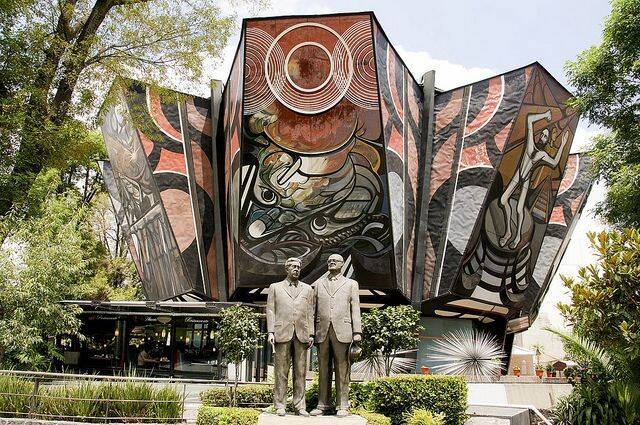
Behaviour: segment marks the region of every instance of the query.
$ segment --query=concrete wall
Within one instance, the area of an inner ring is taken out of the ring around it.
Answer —
[[[424,328],[420,336],[420,341],[418,349],[416,365],[416,373],[420,373],[421,366],[425,365],[432,368],[439,363],[429,360],[430,350],[435,340],[442,339],[445,334],[460,329],[473,329],[473,325],[472,320],[466,319],[454,319],[430,317],[421,317],[421,324]]]
[[[566,395],[570,393],[572,389],[571,384],[522,383],[468,383],[468,404],[514,405],[532,405],[539,409],[549,409],[557,402],[558,398]]]

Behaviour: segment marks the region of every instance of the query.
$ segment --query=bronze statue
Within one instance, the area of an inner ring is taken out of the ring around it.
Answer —
[[[268,341],[274,348],[275,353],[274,360],[275,383],[274,394],[274,404],[278,415],[283,417],[286,413],[286,393],[289,370],[293,360],[293,402],[296,413],[302,416],[309,416],[306,410],[305,397],[305,385],[307,365],[307,349],[313,345],[315,300],[312,287],[298,280],[301,266],[301,261],[297,258],[288,258],[285,263],[287,275],[285,280],[271,284],[268,293],[266,313],[268,336]]]
[[[349,415],[349,401],[348,397],[350,377],[350,369],[349,352],[350,344],[359,342],[361,338],[361,322],[358,283],[354,280],[342,276],[343,257],[337,254],[332,254],[328,259],[328,274],[319,279],[314,289],[317,313],[316,324],[316,336],[315,341],[318,346],[319,390],[319,400],[317,408],[310,413],[314,416],[321,415],[331,408],[329,401],[332,379],[332,369],[335,369],[337,416],[344,417]]]

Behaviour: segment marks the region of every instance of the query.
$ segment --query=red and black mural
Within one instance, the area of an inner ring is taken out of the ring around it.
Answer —
[[[572,165],[576,160],[569,152],[578,121],[578,115],[564,104],[570,95],[538,63],[524,68],[436,96],[435,132],[431,177],[426,263],[431,273],[426,275],[423,309],[426,313],[448,317],[475,318],[485,322],[517,319],[522,311],[529,311],[537,297],[548,284],[548,275],[541,270],[556,257],[558,246],[554,249],[551,241],[544,242],[554,215],[554,208],[564,175],[578,174]],[[573,191],[588,190],[589,184]]]
[[[376,38],[376,52],[384,138],[386,143],[387,176],[391,209],[396,278],[402,293],[407,297],[411,295],[418,194],[424,175],[419,169],[424,166],[424,149],[420,148],[421,128],[422,90],[376,23],[374,23]]]
[[[147,170],[149,175],[149,186],[157,190],[157,226],[163,226],[162,243],[156,244],[159,235],[134,235],[139,206],[122,201],[124,213],[134,244],[133,254],[149,251],[149,255],[138,255],[136,263],[150,299],[168,298],[192,292],[216,299],[218,295],[214,220],[213,205],[216,200],[216,191],[213,185],[214,154],[209,100],[175,93],[160,93],[143,84],[121,81],[121,101],[106,113],[103,133],[111,161],[109,166],[113,173],[113,183],[123,201],[130,192],[137,193],[140,182],[127,180],[124,165],[135,149],[137,166]],[[180,264],[182,272],[177,277],[173,271],[147,267],[155,263],[152,258],[161,245],[172,252],[172,264]],[[125,130],[131,131],[130,147],[123,145],[117,133]],[[162,283],[171,280],[169,287]],[[105,178],[108,187],[111,180]],[[117,119],[121,126],[115,126]]]
[[[346,258],[345,274],[358,280],[366,301],[377,303],[412,301],[426,315],[467,319],[503,325],[514,331],[525,329],[533,319],[564,252],[591,186],[588,155],[569,154],[579,116],[565,104],[570,94],[537,63],[446,92],[432,88],[432,73],[424,86],[412,76],[371,12],[323,16],[245,19],[228,82],[208,99],[185,95],[163,96],[143,85],[132,83],[121,94],[123,100],[107,111],[103,128],[111,163],[104,165],[104,176],[120,221],[127,227],[134,260],[151,299],[191,293],[214,299],[250,301],[264,299],[264,288],[284,276],[284,260],[294,256],[302,259],[302,279],[311,284],[326,272],[326,258],[336,252]]]
[[[326,258],[333,253],[341,253],[346,260],[345,272],[358,279],[364,287],[395,289],[397,280],[392,271],[394,267],[390,207],[385,152],[385,141],[382,131],[372,25],[369,14],[313,19],[254,20],[247,22],[245,32],[244,96],[241,179],[238,208],[239,220],[239,244],[236,256],[242,266],[237,277],[237,286],[263,287],[284,275],[284,261],[293,255],[302,259],[303,279],[312,282],[326,272]]]

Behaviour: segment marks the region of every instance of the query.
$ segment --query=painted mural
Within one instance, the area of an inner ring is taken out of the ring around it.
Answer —
[[[417,212],[418,190],[421,189],[425,174],[419,171],[424,168],[424,150],[420,145],[421,127],[422,93],[421,89],[379,27],[375,23],[377,67],[379,82],[383,131],[386,147],[387,175],[391,208],[396,277],[401,292],[408,298],[411,294]]]
[[[229,78],[223,94],[224,118],[223,116],[224,172],[225,212],[226,226],[226,250],[227,280],[227,293],[232,294],[236,287],[237,274],[240,267],[236,255],[238,244],[238,205],[240,177],[240,141],[242,132],[243,84],[244,35],[238,47],[237,53],[232,66]]]
[[[566,167],[571,144],[578,121],[578,115],[564,104],[570,95],[538,65],[534,65],[437,96],[436,106],[434,150],[430,193],[428,250],[426,262],[432,272],[424,299],[436,298],[425,303],[425,309],[432,314],[453,317],[469,317],[468,310],[474,310],[476,318],[489,322],[497,317],[512,318],[533,302],[547,280],[536,281],[533,276],[538,256],[554,258],[556,253],[549,251],[549,244],[543,247],[545,233],[552,218],[554,205],[564,174],[573,173],[571,166]]]
[[[126,107],[127,115],[120,118],[128,121],[141,148],[138,160],[148,167],[160,198],[158,205],[165,215],[169,233],[166,239],[175,243],[187,280],[177,283],[182,292],[175,292],[175,288],[158,290],[162,295],[175,296],[191,291],[216,299],[218,298],[215,236],[213,206],[216,194],[213,184],[214,155],[209,100],[175,93],[161,94],[146,86],[135,82],[123,82],[121,90],[125,105],[120,105],[116,112]],[[118,156],[126,153],[117,145],[107,142],[114,176],[119,176]],[[166,276],[161,279],[154,275],[145,275],[145,286],[165,286]],[[153,239],[138,238],[137,246],[152,250]],[[134,210],[124,208],[125,215],[130,215]],[[103,132],[109,131],[109,127],[103,124]]]
[[[381,124],[371,21],[368,14],[317,19],[251,20],[246,28],[244,112],[239,212],[239,262],[243,264],[237,281],[240,286],[264,286],[283,275],[285,258],[296,256],[303,260],[303,279],[312,282],[326,272],[326,258],[333,253],[341,253],[347,261],[346,272],[368,286],[382,288],[395,287],[390,207],[386,177],[385,147]]]
[[[179,246],[171,230],[169,218],[163,206],[159,188],[153,177],[153,173],[146,159],[146,152],[133,123],[125,97],[119,103],[112,107],[104,114],[102,129],[106,147],[108,152],[115,182],[134,249],[132,257],[137,258],[138,272],[145,287],[145,292],[150,299],[165,299],[188,291],[193,285],[190,280],[180,254]]]
[[[521,331],[531,324],[562,257],[592,184],[586,171],[591,160],[584,154],[569,154],[579,116],[565,104],[570,94],[537,63],[445,92],[417,83],[371,13],[306,17],[246,19],[227,84],[209,99],[183,95],[168,99],[139,83],[124,91],[122,101],[107,112],[103,130],[111,163],[103,171],[118,216],[128,230],[135,262],[151,300],[192,293],[213,299],[259,301],[267,285],[283,277],[285,259],[294,256],[302,259],[302,279],[311,284],[326,272],[326,257],[335,252],[346,258],[345,274],[358,280],[368,303],[413,302],[425,315],[472,319],[500,330]]]

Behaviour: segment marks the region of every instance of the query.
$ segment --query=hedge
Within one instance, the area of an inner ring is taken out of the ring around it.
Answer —
[[[411,413],[406,416],[406,425],[444,425],[445,417],[443,414],[435,414],[430,411],[423,409],[416,409]]]
[[[393,424],[401,424],[405,415],[415,409],[425,409],[435,413],[441,413],[445,415],[444,425],[463,425],[466,419],[467,397],[467,384],[464,378],[459,376],[419,375],[400,375],[395,377],[381,378],[371,381],[371,389],[370,398],[368,402],[374,411],[385,415],[391,418]]]
[[[258,418],[261,412],[259,410],[250,408],[224,407],[201,406],[198,411],[195,425],[254,425],[258,423]]]
[[[241,407],[265,407],[273,403],[274,395],[272,385],[250,385],[242,385],[238,386],[236,395],[237,405]],[[219,407],[227,407],[230,403],[230,397],[229,392],[230,388],[226,387],[211,387],[201,392],[200,395],[203,405]]]
[[[372,412],[362,409],[351,409],[351,414],[358,415],[362,417],[366,420],[367,425],[391,425],[391,419],[381,414]]]

